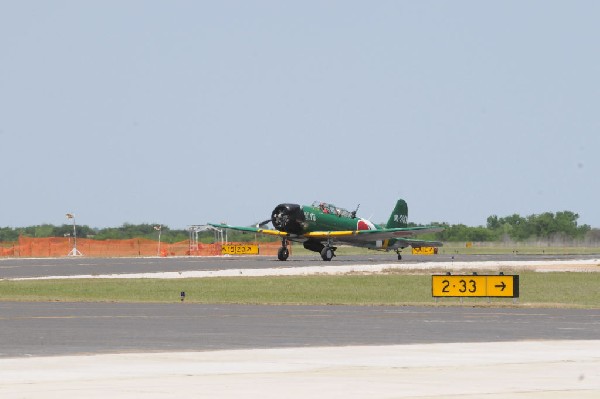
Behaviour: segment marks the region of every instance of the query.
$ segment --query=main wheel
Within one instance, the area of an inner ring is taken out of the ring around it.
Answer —
[[[278,259],[281,261],[286,261],[289,256],[289,250],[285,247],[280,247],[278,251]]]
[[[321,252],[321,256],[324,261],[331,261],[334,256],[334,252],[331,248],[326,246],[326,247],[323,248]]]

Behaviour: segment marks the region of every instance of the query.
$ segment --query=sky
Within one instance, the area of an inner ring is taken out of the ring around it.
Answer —
[[[318,199],[352,210],[360,203],[359,215],[377,222],[386,222],[398,198],[408,201],[409,221],[420,223],[443,222],[473,226],[485,225],[488,216],[528,215],[569,210],[579,214],[579,223],[600,228],[599,184],[600,166],[600,54],[598,50],[600,2],[594,1],[221,1],[64,1],[0,0],[0,148],[2,171],[0,228],[69,223],[64,214],[74,212],[77,223],[99,228],[142,223],[160,223],[175,229],[214,221],[246,226],[266,219],[278,203],[309,204]]]

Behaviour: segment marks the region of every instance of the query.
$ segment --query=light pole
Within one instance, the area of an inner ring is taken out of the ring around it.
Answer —
[[[154,226],[154,229],[158,231],[158,241],[157,256],[160,256],[160,252],[161,238],[161,233],[162,225],[156,225],[158,226]]]
[[[82,254],[77,248],[76,226],[75,216],[71,213],[67,213],[66,216],[68,220],[72,219],[73,221],[73,238],[74,236],[73,246],[72,250],[66,255],[69,256],[82,256]]]

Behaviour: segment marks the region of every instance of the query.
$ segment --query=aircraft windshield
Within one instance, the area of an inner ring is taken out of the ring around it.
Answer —
[[[352,218],[356,217],[351,212],[343,208],[338,207],[332,204],[323,202],[316,201],[311,205],[315,208],[319,208],[323,213],[336,215],[340,217]]]

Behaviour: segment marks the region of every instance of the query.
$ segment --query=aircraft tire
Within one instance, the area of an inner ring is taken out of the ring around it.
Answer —
[[[289,256],[289,251],[287,248],[283,247],[281,247],[278,251],[278,259],[281,261],[286,261]]]
[[[334,256],[334,252],[331,248],[326,246],[326,247],[323,248],[321,252],[321,256],[324,261],[331,261]]]

